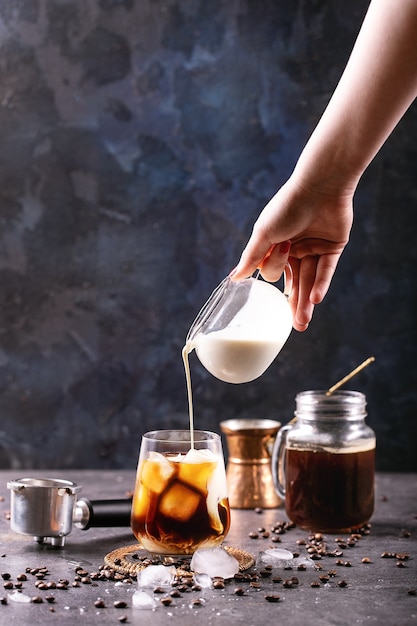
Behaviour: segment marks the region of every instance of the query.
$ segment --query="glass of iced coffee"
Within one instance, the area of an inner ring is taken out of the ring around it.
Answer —
[[[146,433],[142,438],[132,507],[131,522],[132,530],[144,549],[152,553],[167,555],[192,555],[196,549],[203,547],[214,547],[221,544],[228,532],[230,524],[230,512],[227,491],[225,469],[221,440],[218,434],[206,431],[194,431],[192,439],[190,430],[159,430]]]

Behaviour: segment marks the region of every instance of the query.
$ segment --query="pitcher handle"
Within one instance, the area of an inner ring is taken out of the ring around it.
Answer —
[[[285,450],[286,438],[288,431],[293,427],[291,422],[279,429],[274,444],[271,463],[272,463],[272,472],[274,487],[279,497],[284,500],[285,498]]]
[[[293,272],[290,264],[287,262],[284,269],[284,288],[283,292],[287,299],[289,300],[291,296],[293,284]]]

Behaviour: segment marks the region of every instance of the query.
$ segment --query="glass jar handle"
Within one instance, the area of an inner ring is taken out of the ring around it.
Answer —
[[[274,444],[271,463],[272,463],[272,472],[274,487],[279,497],[285,500],[285,452],[286,438],[288,431],[293,427],[291,422],[279,429]]]

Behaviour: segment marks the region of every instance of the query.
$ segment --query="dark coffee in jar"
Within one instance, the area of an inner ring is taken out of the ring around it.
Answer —
[[[315,532],[341,532],[355,530],[369,521],[374,511],[374,471],[376,439],[374,431],[366,423],[366,398],[361,392],[342,390],[330,395],[325,391],[312,391],[297,393],[295,417],[290,422],[279,430],[274,446],[272,464],[274,482],[278,495],[285,499],[285,508],[290,519],[299,526]]]
[[[350,531],[363,525],[371,518],[374,508],[374,471],[375,449],[341,453],[331,451],[307,450],[287,448],[286,453],[286,493],[285,506],[287,514],[292,521],[301,527],[314,531],[331,532]]]

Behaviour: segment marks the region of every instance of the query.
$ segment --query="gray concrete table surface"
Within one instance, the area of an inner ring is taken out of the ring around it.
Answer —
[[[17,604],[10,602],[0,605],[0,624],[60,624],[139,624],[151,619],[154,626],[169,624],[193,625],[200,619],[206,624],[241,624],[249,625],[283,623],[294,625],[319,624],[323,626],[362,624],[399,626],[417,623],[417,474],[378,474],[376,480],[376,505],[369,534],[357,540],[354,546],[343,547],[339,556],[325,556],[314,562],[319,569],[287,570],[274,567],[270,576],[259,564],[249,570],[260,577],[256,582],[228,580],[224,588],[184,592],[168,606],[162,604],[158,595],[158,607],[151,611],[132,607],[132,596],[137,587],[135,581],[121,582],[98,580],[73,586],[77,565],[90,573],[97,572],[106,554],[118,548],[137,543],[129,528],[91,528],[85,531],[74,527],[62,548],[36,543],[33,538],[11,532],[9,523],[10,497],[7,480],[25,477],[52,477],[72,480],[83,486],[81,495],[93,499],[122,498],[134,489],[134,472],[122,471],[15,472],[8,470],[0,473],[0,598],[7,598],[10,581],[19,586],[19,575],[30,569],[47,567],[46,581],[56,582],[63,578],[69,581],[68,589],[37,590],[35,574],[27,573],[27,580],[21,581],[22,593],[33,598],[42,596],[42,603]],[[270,531],[276,523],[287,520],[284,509],[280,508],[260,511],[232,509],[232,523],[226,544],[244,550],[255,557],[267,548],[281,547],[307,556],[304,540],[309,541],[309,533],[299,528],[288,530],[279,535]],[[328,552],[340,546],[335,540],[350,538],[324,534]],[[285,582],[295,576],[299,583],[287,588]],[[279,596],[279,602],[266,601],[268,595]],[[114,602],[125,601],[126,608],[115,608]],[[94,605],[100,597],[106,606],[101,608]],[[54,595],[53,604],[46,601],[46,595]],[[334,573],[327,581],[323,578],[330,570]],[[271,540],[274,536],[282,540],[276,544]],[[237,589],[243,590],[243,595],[238,595]]]

